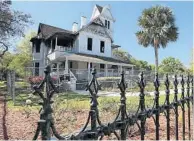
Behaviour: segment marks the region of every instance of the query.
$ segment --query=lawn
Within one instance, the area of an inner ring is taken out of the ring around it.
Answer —
[[[67,93],[63,93],[55,94],[55,96],[53,98],[54,102],[53,107],[59,109],[65,109],[63,108],[70,110],[81,110],[85,109],[85,110],[90,108],[90,100],[89,95],[82,95],[72,92],[65,92]],[[7,97],[7,104],[9,108],[18,109],[22,109],[26,107],[26,100],[29,99],[32,101],[32,105],[30,106],[28,106],[28,108],[35,109],[39,108],[38,101],[39,103],[40,99],[38,96],[33,96],[32,94],[20,93],[22,94],[18,94],[15,99],[15,107],[13,102],[10,96]],[[98,101],[99,110],[114,110],[118,109],[120,102],[120,96],[99,96]],[[127,100],[126,101],[127,105],[127,109],[135,110],[135,108],[137,108],[139,104],[139,97],[137,96],[127,96]],[[146,107],[152,107],[152,106],[154,102],[154,96],[150,96],[146,95],[145,98],[145,103]],[[159,103],[162,105],[165,101],[165,95],[161,95],[159,99]],[[174,96],[174,94],[170,94],[170,101],[172,101]],[[178,94],[179,99],[181,95],[182,94]]]
[[[40,99],[38,96],[33,96],[32,94],[28,94],[24,92],[20,92],[16,97],[15,106],[10,96],[7,96],[7,110],[8,112],[6,117],[9,139],[32,139],[36,129],[37,123],[39,119],[39,112],[38,112],[41,107],[37,104]],[[89,95],[82,95],[72,92],[64,93],[55,94],[53,98],[54,101],[53,106],[53,111],[54,109],[53,115],[55,123],[57,130],[60,134],[70,134],[81,129],[84,125],[86,121],[90,108],[90,100]],[[99,116],[102,123],[111,123],[115,118],[118,112],[120,104],[120,96],[100,96],[98,99]],[[139,103],[139,96],[128,96],[126,101],[127,105],[127,112],[130,116],[130,114],[134,114],[137,110]],[[153,106],[154,96],[150,96],[146,95],[145,98],[145,103],[146,107],[150,108]],[[146,121],[147,127],[149,123],[151,129],[148,131],[154,131],[154,123],[151,118]],[[162,113],[160,119],[163,124],[161,126],[161,130],[165,130],[166,126],[165,122],[166,120]],[[165,102],[165,95],[161,95],[159,101],[161,105]],[[32,100],[32,105],[27,107],[26,103],[27,98]],[[172,111],[171,118],[171,126],[174,127],[174,115]],[[149,139],[153,138],[154,140],[154,135],[150,136],[149,135],[155,132],[150,132],[147,137]],[[174,94],[170,94],[170,101],[173,101]],[[161,139],[166,139],[165,132],[160,131],[165,136]],[[182,94],[178,94],[179,99]],[[180,113],[179,118],[181,119],[181,114]],[[18,127],[22,127],[19,129],[18,131]],[[181,121],[180,119],[180,125]]]

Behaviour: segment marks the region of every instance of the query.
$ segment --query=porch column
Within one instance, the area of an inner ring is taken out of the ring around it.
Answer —
[[[132,65],[132,77],[134,74],[134,69]]]
[[[68,57],[66,57],[65,66],[65,72],[68,73],[68,68],[69,70],[68,63]]]
[[[56,50],[58,50],[57,42],[58,40],[57,36],[56,36],[55,49]]]
[[[51,53],[53,48],[52,45],[52,38],[51,40]]]
[[[106,78],[108,75],[108,71],[107,68],[108,70],[108,65],[106,63],[105,66],[105,74]]]
[[[132,65],[132,69],[131,78],[133,78],[134,74],[134,67]],[[130,80],[131,82],[131,90],[132,88],[132,79]]]
[[[119,67],[120,69],[119,73],[121,73],[117,75],[120,75],[121,74],[123,69],[122,70],[122,66]]]
[[[57,77],[59,81],[58,82],[60,81],[59,76],[59,63],[57,63]]]
[[[90,78],[90,68],[91,70],[90,66],[90,62],[88,62],[88,82]]]

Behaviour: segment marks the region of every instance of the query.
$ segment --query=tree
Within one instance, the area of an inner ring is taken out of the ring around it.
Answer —
[[[129,53],[121,49],[117,49],[119,50],[113,50],[113,53],[114,57],[115,57],[120,60],[127,62],[130,62],[130,60],[132,57]]]
[[[139,44],[144,46],[145,47],[151,46],[154,47],[155,57],[155,72],[158,72],[158,50],[160,47],[165,48],[169,42],[174,42],[177,40],[178,36],[178,29],[175,24],[175,19],[172,11],[170,8],[161,6],[155,6],[148,9],[143,10],[142,14],[139,18],[138,23],[141,28],[141,30],[137,32],[136,33],[136,34],[138,41]]]
[[[2,0],[4,1],[0,1],[0,57],[2,57],[9,48],[11,44],[9,39],[13,37],[19,36],[23,36],[24,34],[25,26],[26,28],[28,24],[32,23],[31,18],[32,17],[28,14],[25,14],[22,12],[14,10],[11,9],[11,1],[9,0]]]
[[[190,69],[189,67],[190,73],[192,73],[193,75],[194,71],[194,57],[193,59],[194,55],[194,48],[192,48],[192,54],[191,58]]]
[[[159,67],[159,71],[163,73],[182,73],[186,70],[185,69],[183,65],[180,61],[181,60],[176,59],[172,57],[168,57],[168,58],[163,59]]]
[[[118,59],[132,64],[136,66],[133,68],[140,70],[138,69],[145,70],[152,70],[152,66],[150,65],[149,65],[147,61],[139,60],[138,60],[133,57],[127,52],[123,50],[119,49],[118,50],[114,50],[113,53],[114,56]]]
[[[16,53],[13,60],[12,61],[9,66],[9,68],[14,69],[15,69],[18,74],[22,76],[24,75],[26,70],[25,69],[25,68],[30,66],[32,62],[32,46],[30,40],[30,39],[36,35],[36,34],[37,33],[32,31],[25,35],[25,36],[18,44],[16,47]]]
[[[14,58],[14,55],[9,52],[6,52],[3,57],[4,58],[0,59],[0,73],[3,79],[6,80],[6,76],[7,72],[10,68],[9,69],[10,64]]]

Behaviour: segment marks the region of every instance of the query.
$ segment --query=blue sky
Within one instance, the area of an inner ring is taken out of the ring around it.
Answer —
[[[146,48],[141,47],[143,46],[138,45],[137,40],[135,34],[139,28],[137,24],[137,20],[141,13],[144,8],[148,8],[157,4],[158,4],[170,7],[173,11],[176,19],[176,24],[179,28],[179,39],[174,43],[169,43],[166,49],[159,49],[159,62],[166,57],[171,56],[180,59],[187,67],[191,61],[191,55],[193,44],[193,2],[188,2],[174,1],[170,2],[164,1],[158,2],[150,1],[146,2],[134,1],[135,2],[129,1],[120,2],[112,1],[114,2],[106,1],[96,1],[74,2],[62,1],[58,2],[44,1],[40,2],[36,1],[14,1],[12,5],[13,9],[19,10],[31,14],[34,25],[30,26],[27,30],[33,30],[37,31],[39,22],[71,30],[73,21],[80,23],[80,18],[82,15],[86,16],[88,21],[90,19],[94,5],[97,4],[102,6],[110,4],[113,16],[116,20],[114,27],[114,43],[121,45],[122,49],[126,50],[133,56],[138,59],[144,60],[150,62],[148,63],[154,64],[154,51],[152,47]]]

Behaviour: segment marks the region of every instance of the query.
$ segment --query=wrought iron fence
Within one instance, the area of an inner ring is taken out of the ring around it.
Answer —
[[[171,103],[170,98],[170,82],[169,77],[167,74],[164,83],[166,90],[165,102],[162,104],[159,103],[160,96],[159,89],[162,84],[160,82],[157,73],[155,76],[154,84],[155,92],[154,105],[150,108],[146,108],[145,103],[145,91],[146,83],[143,72],[140,74],[138,83],[139,89],[139,105],[137,111],[133,114],[127,113],[126,102],[126,91],[127,85],[125,82],[125,78],[124,71],[121,75],[121,78],[118,84],[118,88],[120,89],[120,107],[114,121],[105,124],[101,122],[99,115],[98,106],[98,92],[101,87],[97,80],[96,76],[96,72],[95,68],[92,72],[92,78],[88,85],[86,90],[88,90],[90,94],[91,103],[89,112],[88,117],[84,126],[79,133],[74,135],[64,136],[59,135],[57,132],[53,121],[51,104],[53,104],[52,97],[56,91],[57,94],[58,90],[53,83],[50,75],[51,69],[48,65],[45,70],[45,77],[41,84],[37,86],[34,86],[34,93],[39,95],[43,101],[40,105],[42,105],[42,110],[40,114],[40,119],[38,123],[37,129],[33,140],[37,139],[40,132],[43,140],[47,140],[51,139],[51,130],[57,139],[64,140],[82,140],[103,139],[104,136],[109,136],[112,134],[114,134],[118,140],[126,140],[128,134],[128,130],[131,126],[136,125],[138,126],[141,138],[143,141],[146,133],[145,128],[146,120],[149,118],[153,118],[155,125],[155,139],[158,140],[160,139],[160,115],[164,114],[166,118],[166,139],[170,141],[170,127],[172,122],[176,123],[175,124],[175,137],[177,141],[180,135],[179,134],[178,119],[179,115],[180,117],[178,109],[181,109],[182,113],[182,137],[184,141],[187,132],[189,136],[189,140],[191,140],[191,109],[192,111],[191,103],[193,106],[193,76],[187,75],[186,81],[183,75],[181,75],[181,79],[179,82],[176,74],[174,77],[173,83],[174,89],[174,99]],[[174,112],[175,121],[171,121],[170,118],[171,113],[170,110],[173,110]],[[178,98],[178,86],[181,85],[181,98]],[[45,95],[40,91],[45,87]],[[186,111],[187,109],[188,122],[186,122]],[[186,126],[188,127],[188,131],[186,131]]]

